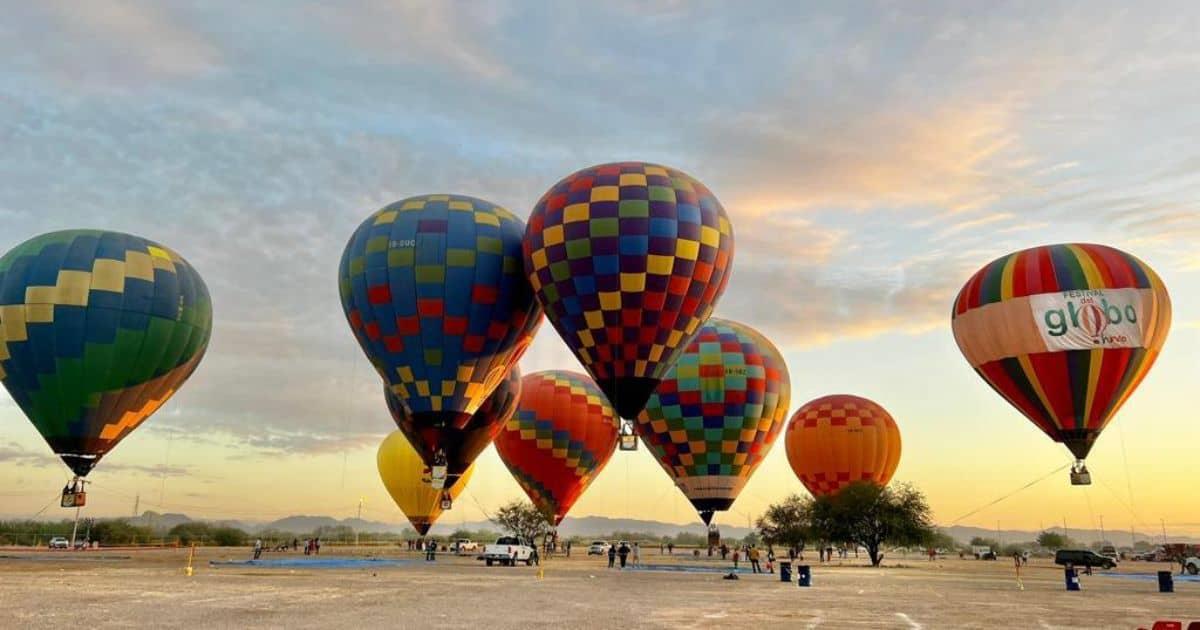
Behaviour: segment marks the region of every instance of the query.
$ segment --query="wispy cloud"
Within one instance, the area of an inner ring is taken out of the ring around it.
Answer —
[[[617,159],[655,159],[689,171],[717,191],[732,216],[737,242],[732,282],[717,313],[756,325],[786,348],[943,326],[952,296],[973,270],[1005,251],[1054,240],[1102,240],[1139,249],[1154,266],[1194,272],[1200,225],[1196,107],[1195,15],[1173,11],[1080,16],[1078,8],[1049,7],[1035,15],[1018,7],[936,7],[916,13],[887,3],[868,8],[795,4],[779,10],[666,1],[581,5],[569,11],[544,11],[515,1],[482,5],[372,2],[351,7],[145,3],[111,0],[89,4],[20,4],[0,19],[0,174],[1,250],[37,232],[84,224],[133,232],[170,244],[198,267],[213,293],[216,325],[209,353],[189,384],[146,427],[244,447],[248,456],[335,452],[372,446],[391,429],[377,378],[349,335],[337,301],[334,273],[347,236],[369,212],[400,197],[432,191],[456,191],[490,198],[523,215],[557,178],[588,164]],[[579,368],[547,325],[523,364],[526,369]],[[54,462],[3,447],[0,460]]]

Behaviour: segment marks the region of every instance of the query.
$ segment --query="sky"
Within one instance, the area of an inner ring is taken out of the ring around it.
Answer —
[[[895,478],[925,491],[938,523],[1033,529],[1056,526],[1199,533],[1192,484],[1200,427],[1193,391],[1200,380],[1200,76],[1200,10],[1188,3],[898,3],[614,1],[606,3],[226,2],[87,2],[6,3],[0,37],[0,251],[50,229],[89,227],[131,232],[171,246],[198,268],[213,295],[215,322],[209,353],[185,387],[97,467],[87,509],[94,515],[124,515],[139,509],[264,521],[292,514],[355,516],[403,523],[377,477],[374,449],[393,427],[375,375],[351,335],[339,305],[335,274],[345,240],[368,213],[416,193],[454,192],[486,198],[526,217],[542,192],[574,169],[631,158],[668,164],[698,177],[721,199],[735,227],[733,275],[715,314],[751,324],[781,347],[791,372],[793,409],[821,394],[854,392],[889,408],[901,428],[905,450]],[[1071,488],[1061,467],[1070,457],[991,391],[962,358],[949,331],[950,302],[971,273],[997,256],[1028,246],[1067,241],[1103,242],[1134,253],[1158,271],[1171,291],[1176,317],[1159,361],[1088,458],[1095,485]],[[6,393],[0,395],[0,515],[67,517],[55,500],[67,473]],[[571,513],[698,523],[693,511],[644,448],[616,454]],[[522,493],[491,447],[444,524],[477,520]],[[743,526],[771,502],[803,489],[791,472],[780,440],[722,522]],[[547,324],[520,365],[525,372],[579,367]]]

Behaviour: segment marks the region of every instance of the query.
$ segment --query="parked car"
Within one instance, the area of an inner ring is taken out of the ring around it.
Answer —
[[[518,537],[506,536],[497,539],[495,543],[486,545],[479,559],[483,559],[488,567],[498,562],[502,565],[513,566],[518,562],[524,562],[527,566],[532,564],[533,548],[523,542]]]
[[[1200,574],[1200,557],[1190,557],[1185,559],[1183,563],[1184,571],[1193,576]]]
[[[1104,569],[1110,569],[1115,568],[1117,563],[1115,559],[1100,554],[1090,550],[1077,549],[1073,550],[1069,549],[1061,549],[1056,552],[1055,559],[1056,564],[1065,566],[1068,565],[1086,567],[1096,567]]]
[[[972,546],[972,552],[976,560],[996,560],[997,558],[994,550],[987,546],[980,546]]]
[[[1099,554],[1103,556],[1108,557],[1114,560],[1114,561],[1118,561],[1119,559],[1118,553],[1115,547],[1111,545],[1106,545],[1101,547]]]
[[[71,546],[67,538],[59,536],[55,536],[57,537],[52,537],[49,541],[49,549],[67,549]]]
[[[478,549],[478,544],[467,539],[457,539],[453,545],[452,549],[455,553],[460,554],[477,551]]]
[[[606,555],[608,551],[612,546],[612,545],[606,541],[593,541],[588,549],[587,555]]]

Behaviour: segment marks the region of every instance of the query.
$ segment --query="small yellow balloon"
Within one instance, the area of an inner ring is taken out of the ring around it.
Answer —
[[[425,477],[426,466],[417,451],[400,431],[394,431],[386,437],[380,445],[377,455],[377,464],[381,479],[391,497],[419,534],[424,536],[442,513],[441,500],[443,490],[434,489]],[[473,472],[471,465],[456,482],[447,489],[452,500],[456,499],[466,486]]]

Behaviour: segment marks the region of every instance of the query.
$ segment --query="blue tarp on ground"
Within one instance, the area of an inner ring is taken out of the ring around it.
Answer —
[[[625,570],[648,571],[678,572],[691,573],[713,573],[726,574],[733,572],[740,575],[753,573],[748,566],[742,566],[735,570],[730,566],[715,566],[711,565],[703,566],[688,566],[673,564],[643,564],[639,567],[626,567]],[[773,574],[763,573],[764,576],[773,576]]]
[[[1157,581],[1158,577],[1156,573],[1097,573],[1096,575],[1119,578],[1149,581]],[[1173,574],[1173,581],[1177,583],[1182,582],[1200,583],[1200,575],[1193,576],[1191,575],[1185,575]]]
[[[400,566],[408,564],[412,561],[405,560],[376,558],[324,557],[295,557],[274,559],[209,561],[210,566],[228,566],[265,568],[344,569],[369,568]]]

